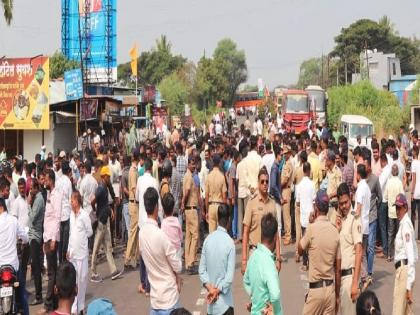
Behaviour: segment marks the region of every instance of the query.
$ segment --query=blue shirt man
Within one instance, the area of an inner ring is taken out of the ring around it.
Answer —
[[[206,238],[203,245],[199,268],[199,275],[204,287],[208,290],[207,298],[208,306],[207,313],[213,315],[224,315],[233,314],[233,299],[231,287],[233,281],[235,268],[235,257],[236,255],[234,242],[227,233],[226,228],[229,222],[229,208],[224,204],[219,206],[218,213],[218,228]]]

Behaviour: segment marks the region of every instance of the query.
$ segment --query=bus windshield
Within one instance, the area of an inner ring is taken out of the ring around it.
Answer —
[[[286,111],[289,112],[293,112],[297,113],[302,112],[307,113],[308,111],[308,99],[307,95],[295,94],[296,95],[289,94],[286,98]]]
[[[312,102],[314,102],[315,108],[317,112],[324,112],[325,110],[325,95],[324,91],[314,91],[308,90],[309,98],[309,102],[312,107]]]
[[[360,135],[362,139],[372,135],[373,133],[373,127],[372,125],[362,124],[351,124],[350,127],[350,137],[354,137],[355,138]]]

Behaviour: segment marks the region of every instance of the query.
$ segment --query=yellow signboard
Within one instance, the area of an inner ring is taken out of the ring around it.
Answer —
[[[19,129],[34,130],[49,129],[49,61],[48,57],[36,57],[34,58],[27,58],[5,59],[0,60],[0,129]]]

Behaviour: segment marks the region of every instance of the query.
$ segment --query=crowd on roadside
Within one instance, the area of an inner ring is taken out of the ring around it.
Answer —
[[[20,282],[19,295],[24,314],[29,314],[28,305],[44,304],[39,314],[50,313],[58,308],[57,284],[60,266],[69,261],[74,268],[77,288],[70,314],[80,314],[86,311],[85,298],[88,280],[99,285],[105,277],[97,270],[98,256],[105,256],[109,269],[109,278],[118,281],[124,272],[139,270],[139,292],[150,298],[150,314],[189,314],[181,306],[182,274],[197,275],[207,290],[208,314],[234,314],[234,305],[232,288],[236,259],[236,246],[242,246],[241,267],[244,288],[251,298],[248,307],[251,314],[284,314],[278,274],[283,260],[282,248],[293,245],[296,263],[302,263],[301,270],[308,273],[309,289],[303,308],[303,314],[356,314],[380,314],[380,309],[369,290],[375,278],[375,259],[385,259],[396,266],[394,289],[393,314],[409,314],[412,310],[415,267],[418,257],[416,240],[420,239],[420,231],[415,235],[416,220],[420,224],[420,170],[418,133],[411,125],[407,133],[402,125],[399,135],[382,140],[373,135],[370,147],[350,148],[345,137],[325,126],[320,130],[313,123],[310,129],[298,136],[277,117],[251,120],[247,116],[244,123],[238,126],[234,115],[226,118],[216,115],[208,127],[164,129],[160,134],[151,132],[139,139],[133,128],[120,133],[118,140],[109,145],[97,133],[84,135],[81,151],[46,153],[45,145],[34,158],[17,156],[3,163],[0,172],[0,265],[11,264],[18,271]],[[27,304],[25,286],[29,264],[35,288],[34,298]],[[124,266],[116,267],[112,249],[118,245],[125,246]],[[42,275],[45,271],[49,280],[46,290],[42,290]]]

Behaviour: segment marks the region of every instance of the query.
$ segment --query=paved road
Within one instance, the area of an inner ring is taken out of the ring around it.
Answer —
[[[137,288],[139,281],[139,275],[138,271],[131,271],[124,274],[123,278],[113,281],[107,279],[102,283],[99,284],[89,283],[86,297],[88,302],[95,298],[102,297],[106,297],[112,300],[115,304],[115,308],[118,314],[148,314],[149,306],[149,300],[145,296],[137,294]],[[283,305],[286,314],[301,314],[304,298],[307,288],[307,275],[299,270],[299,265],[294,262],[294,246],[288,246],[283,249],[284,256],[288,258],[288,262],[283,263],[282,269],[280,273],[280,279]],[[374,283],[371,288],[375,291],[379,298],[384,314],[391,314],[394,278],[394,268],[392,264],[387,262],[383,259],[375,259]],[[201,286],[198,276],[183,275],[183,279],[184,283],[181,294],[181,303],[195,315],[206,314],[205,298],[205,293]],[[247,314],[245,306],[248,301],[248,298],[242,286],[242,277],[240,272],[241,248],[239,245],[237,248],[236,271],[233,286],[235,309],[235,314]],[[106,262],[102,262],[99,268],[100,273],[105,276],[109,273]],[[418,294],[415,294],[415,312],[420,314],[420,298]],[[122,264],[122,253],[117,253],[116,262],[120,267]],[[30,313],[34,315],[39,307],[33,307]],[[33,293],[33,288],[29,286],[29,291]],[[417,269],[417,280],[420,275]],[[416,288],[420,287],[417,283]]]

